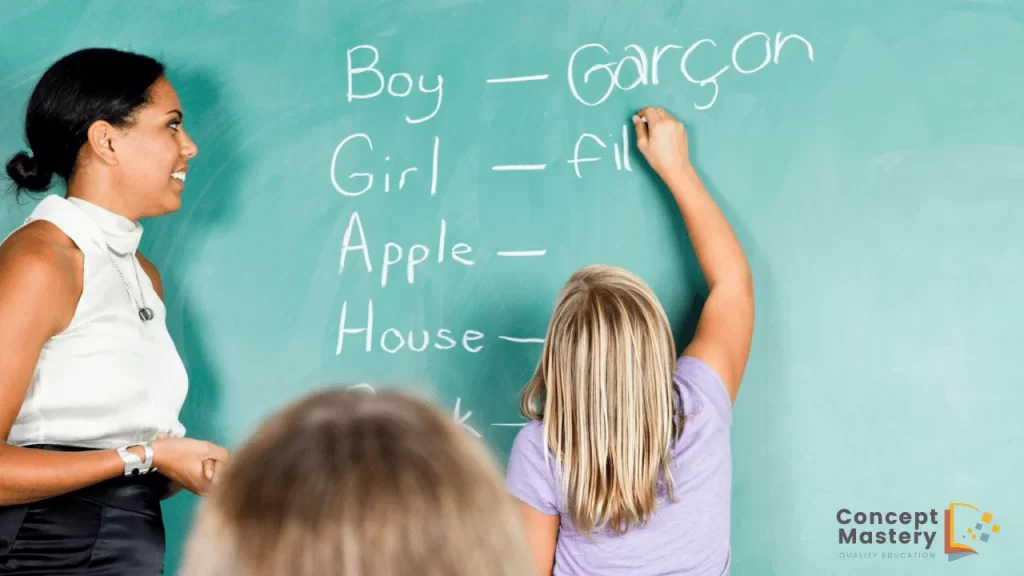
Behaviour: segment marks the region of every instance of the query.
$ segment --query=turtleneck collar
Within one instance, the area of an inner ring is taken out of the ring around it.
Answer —
[[[84,212],[97,226],[104,240],[109,247],[116,252],[123,255],[136,253],[140,243],[143,230],[142,225],[129,219],[80,198],[70,196],[66,199]]]

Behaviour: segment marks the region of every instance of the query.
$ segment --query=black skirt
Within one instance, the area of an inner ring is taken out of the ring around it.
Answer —
[[[160,502],[166,495],[171,483],[165,476],[155,472],[137,477],[119,477],[63,495],[27,504],[0,507],[0,575],[117,575],[128,574],[144,576],[163,574],[165,536]],[[30,446],[37,449],[82,450],[63,446]]]

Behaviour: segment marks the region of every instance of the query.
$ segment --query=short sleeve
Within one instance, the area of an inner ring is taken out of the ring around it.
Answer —
[[[724,382],[715,370],[703,361],[693,356],[683,356],[678,359],[674,376],[674,380],[684,391],[684,396],[696,396],[704,411],[709,409],[725,428],[731,427],[732,421],[732,405]],[[684,407],[684,412],[689,412],[688,408]]]
[[[559,512],[553,457],[545,459],[546,450],[544,446],[541,422],[533,421],[522,428],[514,440],[506,472],[506,488],[514,496],[540,512],[556,516]]]

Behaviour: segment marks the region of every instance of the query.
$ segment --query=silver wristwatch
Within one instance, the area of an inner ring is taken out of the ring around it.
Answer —
[[[125,476],[135,476],[148,473],[154,470],[153,466],[154,454],[153,449],[148,442],[143,442],[134,445],[118,448],[117,452],[125,464],[124,473]],[[145,461],[140,460],[138,456],[127,450],[134,446],[139,446],[143,448],[146,457]]]

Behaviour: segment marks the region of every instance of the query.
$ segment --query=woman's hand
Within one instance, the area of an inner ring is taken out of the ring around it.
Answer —
[[[155,442],[151,443],[154,453],[154,466],[163,474],[172,480],[172,493],[184,488],[197,495],[202,496],[208,495],[216,479],[216,470],[219,464],[228,463],[230,453],[224,448],[208,442],[186,438],[171,438],[162,433]]]
[[[690,166],[687,135],[684,125],[661,108],[655,107],[646,107],[633,117],[636,134],[637,147],[651,166],[664,181]]]

